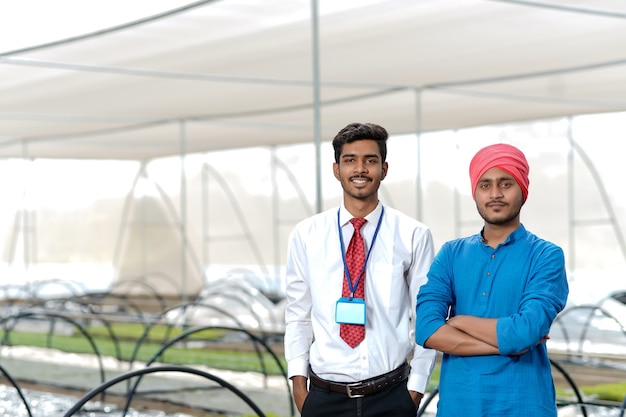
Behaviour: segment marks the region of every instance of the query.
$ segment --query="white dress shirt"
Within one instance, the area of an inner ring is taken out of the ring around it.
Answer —
[[[290,234],[286,268],[286,286],[287,304],[286,311],[285,354],[288,364],[288,376],[307,375],[309,364],[318,376],[328,380],[347,383],[365,380],[394,370],[411,357],[411,372],[407,385],[408,389],[424,393],[435,359],[436,351],[423,348],[415,343],[414,332],[416,297],[420,286],[426,282],[426,276],[434,256],[434,247],[430,231],[427,226],[392,208],[385,206],[381,225],[366,266],[365,285],[366,319],[365,339],[353,349],[339,337],[339,325],[335,320],[335,304],[341,296],[344,277],[344,268],[338,231],[337,208],[325,211],[300,222]],[[361,229],[367,254],[382,210],[380,202],[375,210],[366,216],[367,222]],[[354,229],[349,220],[353,217],[342,205],[339,209],[339,219],[346,250]]]

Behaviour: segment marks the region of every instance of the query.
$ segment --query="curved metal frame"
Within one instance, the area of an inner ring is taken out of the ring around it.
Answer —
[[[25,407],[29,417],[33,417],[32,412],[29,405],[27,400],[18,384],[17,383],[11,376],[5,368],[0,364],[0,372],[8,379],[11,384],[16,390]]]
[[[617,323],[620,327],[623,335],[626,337],[626,327],[620,320],[598,305],[584,304],[565,309],[555,320],[553,325],[558,325],[560,329],[561,329],[566,340],[567,352],[570,355],[569,344],[570,340],[569,335],[565,326],[562,322],[563,318],[575,311],[582,310],[591,310],[586,320],[578,342],[579,349],[577,353],[579,354],[583,353],[580,350],[582,347],[588,330],[593,320],[596,313],[599,312],[605,317],[611,319]]]
[[[241,391],[234,386],[212,374],[193,368],[182,366],[165,365],[161,366],[151,367],[128,372],[103,383],[99,386],[94,388],[86,394],[80,399],[65,413],[63,417],[69,417],[80,411],[85,404],[96,396],[117,383],[147,374],[161,372],[180,372],[198,375],[215,382],[228,389],[235,394],[241,399],[260,417],[265,417],[265,415],[255,403]],[[127,415],[125,410],[123,416]]]
[[[244,307],[248,306],[249,307],[248,311],[254,318],[260,329],[261,328],[263,321],[260,316],[256,313],[247,301],[240,297],[234,294],[223,291],[217,291],[215,292],[211,292],[203,296],[201,299],[202,302],[209,301],[213,297],[221,297],[237,303]],[[230,288],[235,288],[234,286]]]
[[[292,399],[292,395],[289,383],[289,379],[287,373],[275,352],[271,348],[263,339],[246,330],[241,328],[237,328],[221,326],[204,326],[190,329],[164,344],[161,347],[145,365],[147,367],[152,365],[158,358],[162,356],[165,351],[176,343],[187,338],[192,335],[207,330],[225,330],[245,333],[252,341],[261,365],[263,375],[267,378],[268,375],[262,353],[258,347],[259,343],[265,348],[266,352],[270,354],[279,368],[287,386],[287,398],[289,403],[292,416],[295,416],[295,408]],[[140,376],[137,381],[128,394],[128,398],[124,410],[124,414],[128,411],[130,404],[141,378]]]
[[[165,310],[167,307],[167,303],[159,291],[147,282],[149,278],[153,275],[172,285],[175,289],[175,284],[170,276],[163,273],[156,272],[149,275],[146,274],[136,278],[131,278],[131,279],[120,277],[112,285],[109,292],[113,293],[121,287],[131,285],[138,285],[147,288],[157,301],[160,307],[161,311]]]
[[[566,380],[570,386],[573,390],[577,399],[577,403],[576,404],[580,406],[583,417],[587,417],[587,411],[585,405],[584,407],[585,402],[577,386],[569,374],[565,369],[556,362],[550,358],[550,364],[559,371]]]
[[[17,321],[24,318],[31,317],[51,317],[63,320],[75,326],[88,341],[98,361],[101,381],[105,381],[105,377],[104,366],[101,355],[92,337],[81,324],[70,318],[66,317],[61,314],[49,312],[27,312],[19,313],[15,315],[6,317],[0,319],[0,324],[5,324],[4,329],[4,334],[2,340],[0,341],[0,345],[6,345],[10,340],[9,336],[11,331],[13,330]],[[13,326],[5,326],[11,319]]]
[[[188,308],[194,306],[199,306],[217,311],[232,319],[238,325],[243,328],[243,325],[238,321],[236,317],[221,309],[214,306],[200,304],[193,302],[171,307],[160,314],[161,315],[151,322],[146,324],[143,334],[139,338],[136,343],[130,358],[129,361],[129,366],[130,368],[137,358],[141,346],[146,339],[151,329],[165,317],[168,312],[178,309],[186,310]],[[169,333],[172,326],[171,323],[165,323],[168,327],[168,331],[165,336],[169,339]]]

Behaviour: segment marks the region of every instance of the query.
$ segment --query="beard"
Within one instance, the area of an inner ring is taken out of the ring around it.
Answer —
[[[488,214],[486,209],[482,208],[477,205],[477,209],[481,217],[487,224],[494,225],[505,225],[509,223],[518,218],[522,207],[522,203],[521,203],[515,207],[512,207],[508,204],[507,207],[512,209],[504,213]]]

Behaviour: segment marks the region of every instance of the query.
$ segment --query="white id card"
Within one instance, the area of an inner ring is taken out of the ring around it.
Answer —
[[[366,304],[362,298],[340,298],[336,304],[336,313],[335,318],[337,323],[344,324],[350,324],[365,325],[366,321]]]

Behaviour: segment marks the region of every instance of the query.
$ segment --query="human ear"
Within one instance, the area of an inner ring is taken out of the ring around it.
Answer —
[[[382,164],[381,175],[381,181],[386,177],[388,170],[388,164],[389,163],[385,162]]]

